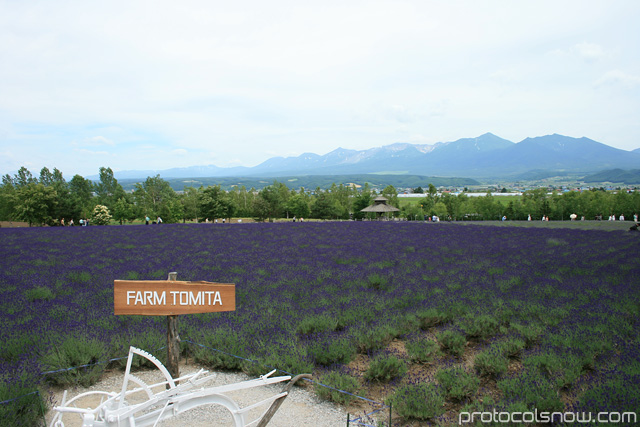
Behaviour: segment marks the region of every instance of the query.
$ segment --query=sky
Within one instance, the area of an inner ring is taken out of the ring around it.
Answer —
[[[640,3],[636,0],[534,0],[281,1],[175,0],[138,1],[0,0],[0,174],[13,174],[23,165],[36,176],[43,167],[58,168],[66,177],[97,175],[101,166],[121,170],[157,170],[198,165],[254,166],[274,156],[297,156],[306,152],[325,154],[337,148],[366,149],[401,142],[431,144],[492,133],[512,141],[555,133],[575,137],[586,137],[623,150],[640,149]]]

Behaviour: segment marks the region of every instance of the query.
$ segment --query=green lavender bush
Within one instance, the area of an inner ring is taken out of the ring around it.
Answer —
[[[461,367],[454,367],[450,368],[442,369],[436,373],[436,378],[441,386],[444,388],[445,395],[448,399],[459,400],[467,399],[473,397],[476,393],[479,386],[480,380],[477,376]]]
[[[419,420],[431,420],[441,415],[444,411],[444,404],[445,400],[439,388],[431,383],[419,383],[404,385],[395,390],[391,396],[386,399],[385,404],[392,405],[394,413],[406,418],[411,418]]]
[[[405,347],[409,356],[412,361],[420,363],[429,363],[441,356],[440,348],[436,342],[432,340],[422,339],[416,339],[414,340],[410,340],[405,343]]]
[[[325,374],[320,375],[315,386],[315,390],[318,396],[323,399],[335,402],[339,404],[348,405],[353,398],[352,394],[356,394],[358,391],[360,386],[357,380],[352,376],[335,371],[332,371]],[[323,385],[329,386],[325,388]]]
[[[462,333],[452,330],[446,330],[439,332],[436,336],[441,347],[444,351],[448,353],[459,357],[463,354],[466,343],[466,337]]]
[[[379,355],[370,362],[370,366],[365,373],[365,379],[382,382],[387,382],[394,378],[399,377],[405,374],[407,370],[406,363],[394,356]]]
[[[45,377],[53,384],[66,386],[75,385],[90,386],[97,382],[105,368],[104,363],[96,363],[107,359],[107,347],[103,342],[93,339],[82,337],[69,337],[55,345],[46,353],[41,357],[40,361],[45,371],[56,371],[49,374]]]

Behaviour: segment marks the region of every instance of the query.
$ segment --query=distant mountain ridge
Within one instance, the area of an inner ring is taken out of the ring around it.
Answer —
[[[454,141],[429,144],[394,143],[389,145],[362,150],[338,148],[324,155],[305,153],[295,157],[273,157],[254,167],[242,167],[224,168],[212,165],[149,171],[125,171],[113,173],[119,179],[141,179],[158,174],[165,178],[182,178],[250,176],[270,177],[304,175],[333,175],[391,173],[431,176],[483,178],[516,178],[520,175],[550,171],[561,173],[593,174],[600,171],[614,169],[636,169],[640,163],[640,149],[627,152],[584,137],[576,138],[556,134],[524,139],[517,143],[498,137],[490,132],[475,138],[464,138]]]
[[[593,182],[602,182],[621,183],[627,185],[636,185],[640,184],[640,169],[627,170],[617,169],[607,170],[583,177],[583,180],[588,183]]]

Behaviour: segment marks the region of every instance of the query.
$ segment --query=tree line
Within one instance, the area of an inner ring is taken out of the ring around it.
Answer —
[[[154,220],[159,217],[166,223],[193,221],[201,222],[233,217],[250,218],[260,221],[285,218],[348,219],[375,219],[375,214],[360,212],[372,203],[378,193],[366,184],[361,188],[334,183],[328,190],[289,189],[284,183],[276,181],[260,190],[238,186],[227,192],[218,185],[213,186],[187,187],[181,192],[174,191],[167,181],[156,175],[136,184],[134,190],[127,193],[118,182],[110,167],[100,167],[98,182],[93,182],[77,174],[68,182],[57,168],[52,171],[44,167],[36,177],[24,166],[13,176],[3,175],[0,190],[0,221],[24,221],[32,225],[59,225],[64,221],[79,224],[80,220],[103,224],[113,221],[122,224],[148,218]],[[379,193],[387,198],[390,205],[400,208],[395,216],[410,220],[424,220],[435,215],[442,219],[459,220],[496,220],[505,216],[512,220],[540,219],[543,215],[552,220],[568,220],[572,213],[590,220],[600,216],[623,215],[629,220],[640,211],[640,192],[592,190],[580,192],[550,193],[543,188],[527,191],[519,198],[513,198],[505,203],[489,193],[480,197],[469,197],[466,193],[454,194],[439,191],[430,183],[424,197],[412,203],[400,205],[397,190],[390,184]],[[415,191],[422,193],[422,187]]]

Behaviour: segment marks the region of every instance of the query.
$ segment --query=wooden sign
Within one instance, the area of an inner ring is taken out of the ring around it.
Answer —
[[[162,281],[114,280],[114,315],[175,315],[229,311],[235,311],[235,284],[228,284],[208,282]]]

